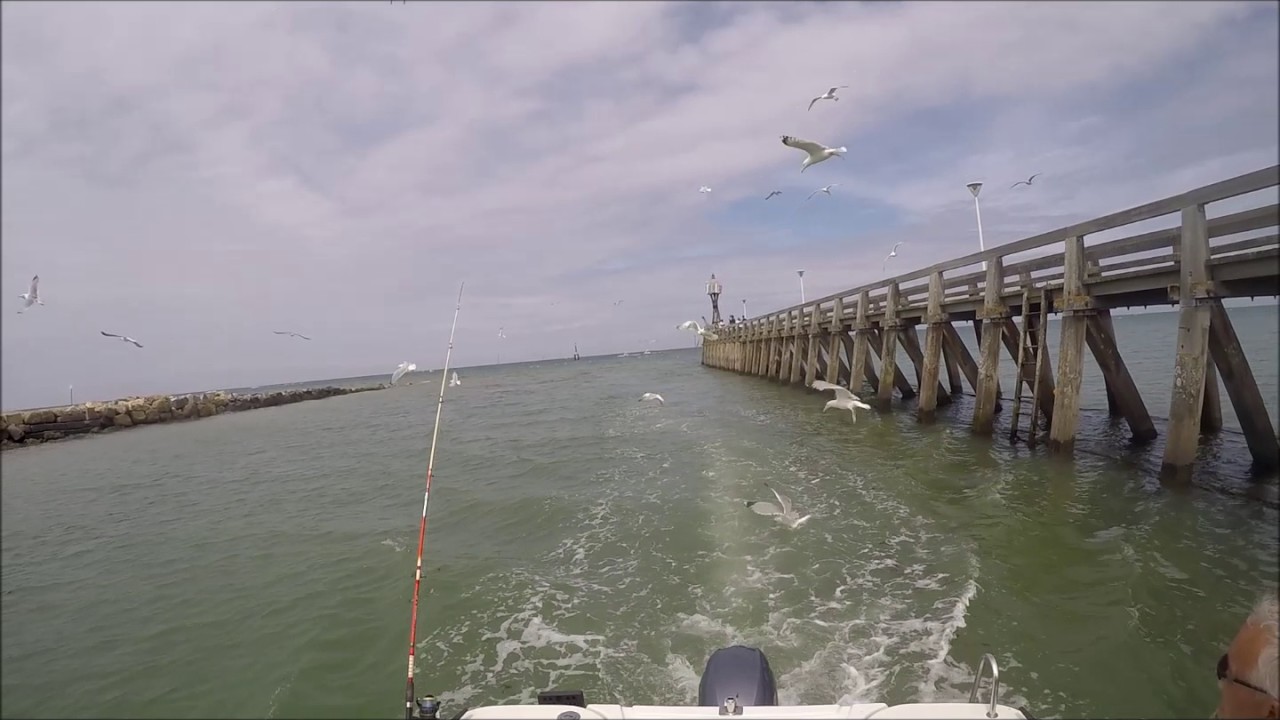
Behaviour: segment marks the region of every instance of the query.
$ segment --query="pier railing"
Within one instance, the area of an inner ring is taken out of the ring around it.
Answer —
[[[1041,439],[1037,423],[1044,420],[1051,450],[1070,453],[1076,435],[1084,346],[1088,345],[1104,375],[1110,412],[1125,417],[1136,441],[1153,441],[1157,432],[1119,352],[1109,312],[1112,308],[1170,304],[1180,307],[1178,336],[1170,341],[1176,357],[1162,477],[1183,481],[1188,479],[1200,431],[1221,424],[1216,374],[1220,372],[1257,466],[1280,466],[1280,444],[1221,299],[1280,295],[1280,208],[1260,191],[1280,187],[1280,166],[1273,166],[1187,192],[864,285],[717,329],[720,339],[703,344],[703,364],[809,386],[819,377],[860,392],[867,381],[881,410],[888,410],[895,390],[903,398],[919,397],[917,415],[925,423],[968,382],[976,398],[972,427],[977,434],[991,434],[1001,398],[997,371],[1002,343],[1017,366],[1011,439],[1024,431],[1029,444]],[[1169,227],[1118,239],[1090,242],[1091,235],[1176,215]],[[1048,313],[1063,316],[1056,376],[1044,342]],[[979,357],[974,359],[951,323],[972,320],[979,340]],[[1253,207],[1224,214],[1211,213],[1214,204],[1234,199],[1253,200]],[[915,388],[896,363],[899,344],[915,366]],[[1018,423],[1024,401],[1030,405],[1025,429]],[[921,324],[928,328],[922,347],[914,328]],[[949,387],[937,379],[945,367]]]

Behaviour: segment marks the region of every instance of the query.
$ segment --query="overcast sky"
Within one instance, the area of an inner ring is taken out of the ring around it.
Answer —
[[[571,355],[575,341],[585,355],[692,344],[676,323],[711,313],[703,285],[713,271],[724,283],[723,314],[754,313],[797,302],[799,267],[810,298],[877,279],[888,247],[902,239],[895,267],[903,272],[977,249],[973,206],[964,182],[984,179],[983,220],[988,247],[1277,163],[1277,6],[1273,3],[705,3],[409,3],[6,2],[3,7],[3,399],[6,409],[60,402],[72,383],[82,399],[390,372],[403,359],[440,367],[459,281],[467,281],[454,359],[464,365]],[[849,148],[849,154],[799,173],[802,153],[779,143],[783,133]],[[19,295],[38,272],[45,304],[18,315]],[[837,100],[805,106],[830,85],[847,85]],[[144,349],[99,336],[100,330],[135,336]],[[831,182],[841,186],[802,205],[807,193]],[[311,342],[271,334],[286,329],[311,335]],[[1007,187],[1038,171],[1033,189]]]

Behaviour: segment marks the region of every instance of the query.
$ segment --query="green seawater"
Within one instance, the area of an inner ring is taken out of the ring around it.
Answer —
[[[1097,370],[1087,376],[1083,429],[1074,464],[968,433],[970,398],[960,398],[933,426],[918,426],[907,402],[888,414],[822,413],[825,396],[700,366],[697,350],[460,370],[464,385],[447,391],[430,511],[419,635],[418,692],[436,692],[450,718],[465,705],[533,700],[538,689],[580,688],[595,702],[692,703],[705,657],[717,647],[744,642],[767,652],[786,703],[964,699],[983,652],[1000,662],[1004,703],[1026,706],[1037,717],[1204,717],[1217,701],[1213,665],[1256,596],[1277,575],[1276,509],[1244,495],[1249,456],[1224,393],[1227,431],[1205,442],[1206,469],[1191,492],[1164,491],[1152,477],[1163,440],[1144,450],[1127,447],[1123,422],[1108,419]],[[440,373],[412,375],[413,385],[5,452],[2,458],[2,713],[4,717],[399,717],[402,711],[414,550]],[[1167,417],[1173,314],[1116,317],[1124,354],[1155,417]],[[1255,372],[1276,418],[1276,309],[1232,310]],[[795,531],[750,512],[743,501],[768,498],[762,480],[779,488],[814,518]],[[665,395],[665,407],[636,401],[646,390]]]

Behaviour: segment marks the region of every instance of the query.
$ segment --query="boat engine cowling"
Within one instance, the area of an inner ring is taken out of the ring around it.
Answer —
[[[699,706],[722,706],[727,699],[733,698],[735,706],[777,706],[777,694],[775,678],[765,654],[760,649],[739,645],[718,649],[708,659],[699,685],[698,702]]]

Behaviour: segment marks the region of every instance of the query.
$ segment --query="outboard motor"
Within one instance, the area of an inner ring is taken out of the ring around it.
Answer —
[[[720,706],[722,715],[739,715],[743,706],[777,706],[777,695],[775,677],[764,653],[756,648],[736,645],[717,650],[709,657],[700,681],[698,699],[699,706]]]

